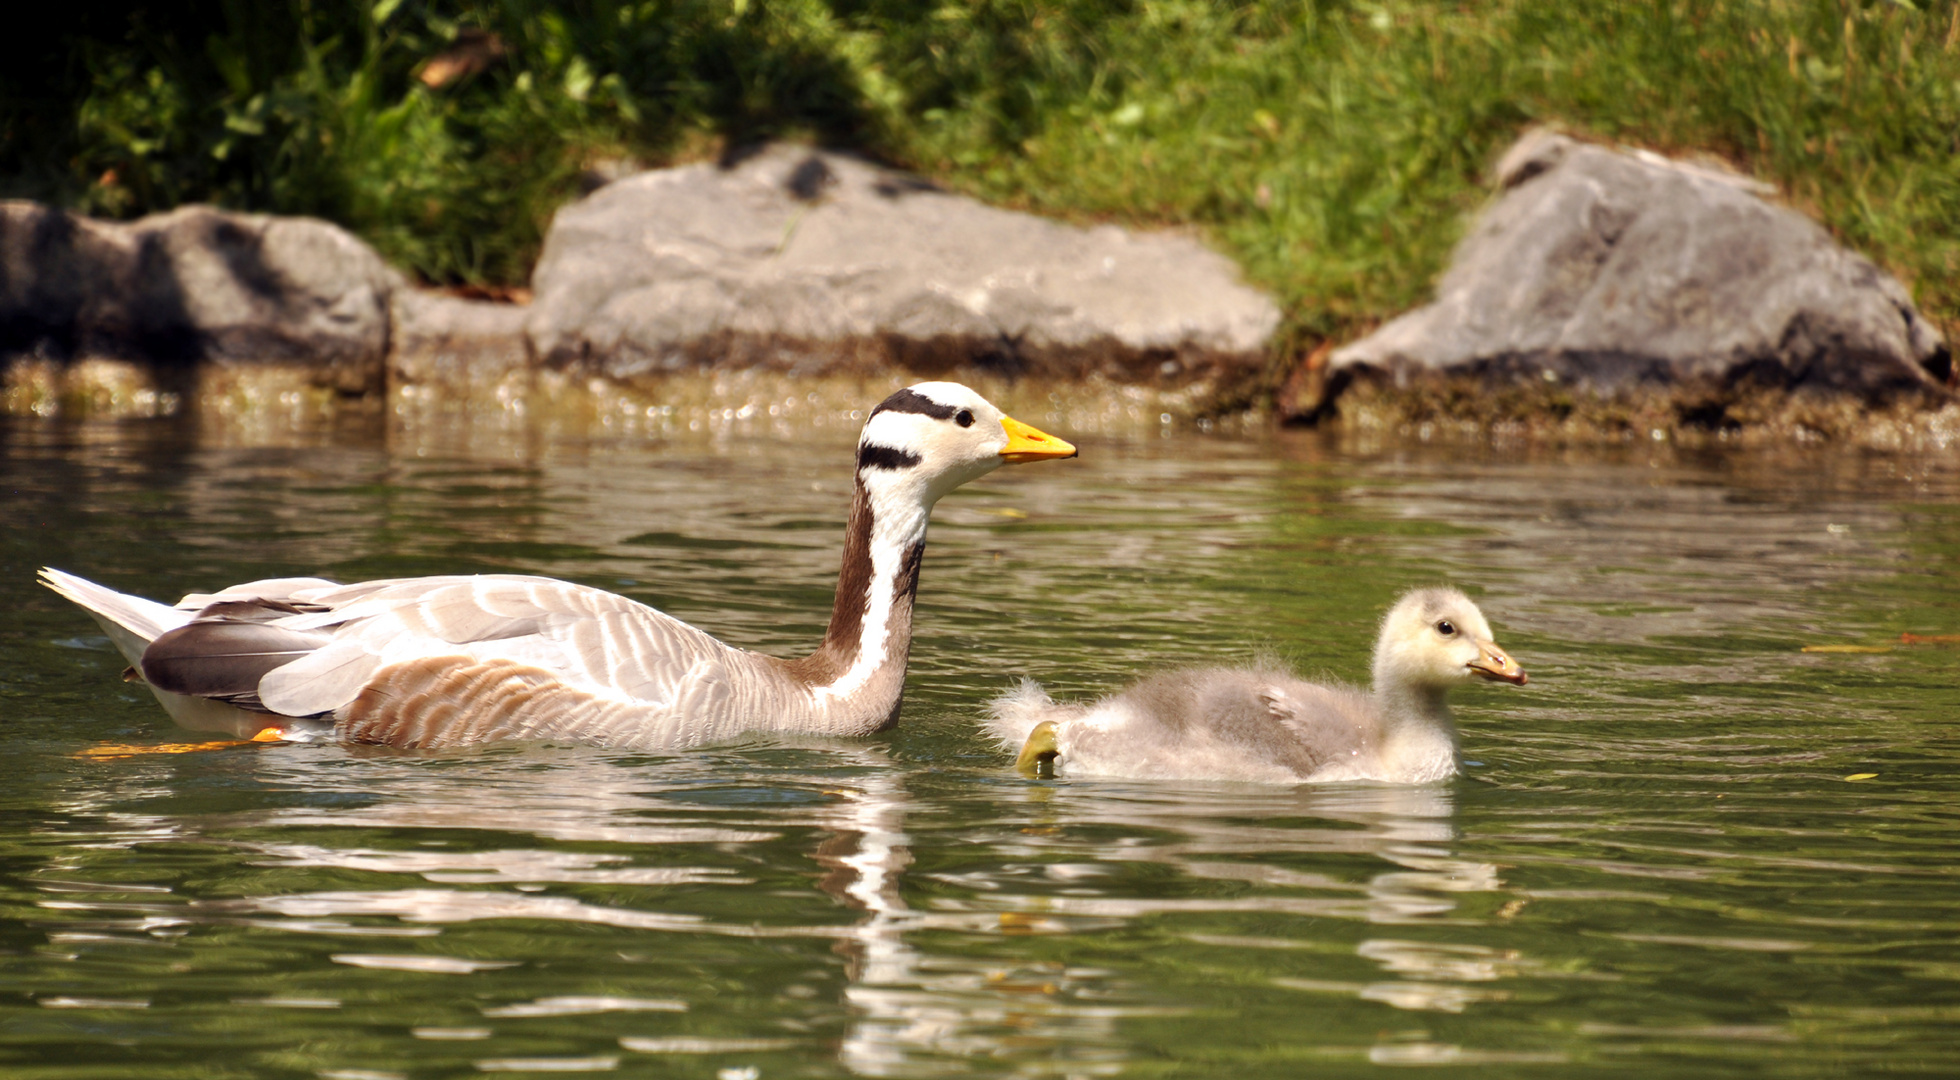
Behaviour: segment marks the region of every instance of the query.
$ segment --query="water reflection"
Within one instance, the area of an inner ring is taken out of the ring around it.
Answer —
[[[1389,486],[1366,485],[1350,493],[1356,503],[1389,517],[1444,522],[1482,534],[1465,542],[1425,545],[1450,572],[1487,586],[1507,619],[1529,622],[1534,632],[1561,642],[1642,644],[1732,633],[1739,628],[1780,621],[1833,635],[1846,628],[1818,626],[1814,591],[1896,572],[1900,516],[1893,506],[1863,498],[1851,479],[1797,469],[1787,473],[1744,471],[1713,483],[1706,470],[1656,463],[1643,474],[1626,468],[1587,462],[1550,469],[1503,466],[1442,470],[1433,465],[1396,468],[1381,477]],[[1694,675],[1723,678],[1759,676],[1746,665],[1718,665]]]
[[[0,530],[1,597],[19,617],[0,629],[0,702],[14,769],[0,891],[0,1016],[23,1059],[133,1077],[171,1046],[240,1074],[457,1075],[500,1069],[847,1075],[1286,1075],[1335,1064],[1533,1066],[1534,1076],[1615,1067],[1750,1072],[1806,1061],[1845,1074],[1950,1061],[1960,937],[1950,850],[1960,750],[1950,648],[1806,655],[1818,640],[1896,646],[1898,631],[1953,632],[1960,496],[1949,467],[1903,477],[1869,458],[1707,459],[1661,450],[1577,457],[1345,451],[1319,442],[1091,444],[1079,470],[1007,475],[949,497],[933,532],[904,723],[880,741],[746,745],[668,759],[547,746],[428,756],[304,746],[78,761],[94,742],[169,741],[160,713],[114,678],[122,664],[30,583],[39,562],[113,565],[117,582],[163,595],[257,572],[385,573],[497,568],[572,577],[631,592],[741,643],[790,653],[816,640],[834,574],[844,466],[811,444],[534,442],[475,457],[442,443],[290,446],[276,453],[79,426],[5,444],[0,489],[34,529]],[[1472,778],[1428,788],[1023,783],[974,732],[980,701],[1027,673],[1066,695],[1101,693],[1165,662],[1237,661],[1267,650],[1315,675],[1361,678],[1379,606],[1406,585],[1443,579],[1469,586],[1535,674],[1530,694],[1465,693],[1459,711]]]
[[[973,869],[918,875],[914,817],[945,815],[945,803],[921,810],[907,769],[879,746],[836,744],[648,761],[565,747],[453,756],[377,755],[314,747],[270,748],[242,756],[255,783],[305,793],[310,804],[191,816],[139,815],[108,809],[167,789],[138,782],[83,792],[60,809],[94,826],[63,838],[71,850],[159,850],[158,845],[223,846],[242,875],[240,896],[134,896],[117,884],[78,885],[79,864],[39,877],[42,909],[64,912],[66,932],[185,936],[187,928],[233,926],[330,940],[427,942],[408,952],[331,944],[324,960],[353,969],[481,978],[542,960],[521,936],[486,954],[471,924],[598,927],[635,934],[628,947],[648,963],[664,951],[642,934],[817,941],[844,962],[836,1001],[848,1011],[834,1044],[840,1066],[870,1076],[969,1075],[980,1061],[1017,1071],[1110,1075],[1139,1054],[1127,1022],[1193,1014],[1134,977],[1096,966],[1012,958],[996,945],[1037,936],[1085,937],[1202,913],[1341,920],[1370,926],[1451,925],[1462,896],[1503,887],[1496,866],[1457,854],[1451,788],[1360,785],[1292,790],[1226,785],[1168,788],[1116,784],[994,785],[964,815],[987,823],[969,840],[981,856]],[[1365,935],[1353,954],[1382,971],[1374,981],[1273,978],[1279,988],[1448,1013],[1509,996],[1498,984],[1530,964],[1517,953]],[[705,1003],[685,997],[532,993],[498,1001],[499,989],[477,1011],[486,1038],[514,1036],[508,1023],[535,1018],[693,1011]],[[787,860],[813,868],[802,877],[848,918],[823,923],[690,909],[695,900],[779,880]],[[1300,948],[1303,939],[1189,932],[1186,941],[1228,954]],[[691,1033],[620,1034],[643,1052],[673,1053]],[[1138,875],[1185,882],[1181,896],[1142,896],[1126,883]],[[783,1036],[750,1025],[721,1046],[777,1047]],[[791,1015],[827,1009],[820,992],[778,999]],[[362,887],[291,889],[286,882],[327,877]],[[339,997],[284,996],[333,1008]],[[1359,873],[1296,869],[1330,862]]]
[[[1453,793],[1445,786],[1336,785],[1282,789],[1254,786],[1134,786],[1082,782],[1061,787],[1031,789],[1031,812],[1050,829],[1076,831],[1108,826],[1130,835],[1094,854],[1095,863],[1134,862],[1163,864],[1195,879],[1252,882],[1263,886],[1332,894],[1277,897],[1261,892],[1255,909],[1343,917],[1388,924],[1446,916],[1455,905],[1449,894],[1497,888],[1496,868],[1451,857]],[[1026,899],[1054,914],[1131,918],[1178,910],[1233,910],[1238,900],[1104,898],[1097,889],[1077,887]],[[1359,883],[1285,868],[1293,856],[1366,855],[1390,865]],[[1067,878],[1066,864],[1049,864],[1044,873]],[[1030,843],[1028,853],[1039,856],[1044,845]]]

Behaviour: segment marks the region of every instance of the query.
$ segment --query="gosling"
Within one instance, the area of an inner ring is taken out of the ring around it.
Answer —
[[[1094,704],[1056,703],[1031,679],[991,703],[990,733],[1008,750],[1018,750],[1017,768],[1027,776],[1100,776],[1142,779],[1230,781],[1287,784],[1364,780],[1407,784],[1433,782],[1457,774],[1456,729],[1446,698],[1450,689],[1475,677],[1525,686],[1528,675],[1495,641],[1486,618],[1467,596],[1451,588],[1421,588],[1406,593],[1385,615],[1373,654],[1373,692],[1314,683],[1272,667],[1182,669],[1151,677]]]

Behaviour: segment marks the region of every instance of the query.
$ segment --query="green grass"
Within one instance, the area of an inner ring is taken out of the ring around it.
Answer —
[[[0,66],[0,177],[12,191],[125,217],[191,200],[337,219],[398,263],[432,281],[522,282],[553,209],[576,194],[580,170],[611,157],[657,164],[704,155],[722,143],[785,136],[859,149],[992,201],[1068,218],[1199,229],[1281,299],[1295,346],[1352,333],[1423,300],[1466,221],[1490,196],[1485,177],[1492,159],[1527,125],[1548,123],[1585,137],[1719,157],[1781,188],[1791,201],[1905,279],[1931,317],[1960,326],[1960,5],[1944,3],[1713,0],[1667,3],[1210,2],[1123,0],[765,0],[538,3],[521,0],[175,3],[109,15],[82,8],[57,55]],[[472,28],[497,34],[507,52],[488,70],[434,90],[414,78],[421,64]]]

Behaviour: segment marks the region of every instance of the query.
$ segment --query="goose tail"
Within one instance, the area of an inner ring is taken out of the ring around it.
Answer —
[[[1057,704],[1035,680],[1024,678],[1012,689],[988,703],[987,731],[1004,748],[1013,753],[1022,749],[1033,729],[1043,722],[1059,720],[1081,713],[1081,707]]]
[[[137,665],[148,644],[163,633],[189,622],[195,614],[140,597],[120,593],[91,581],[50,567],[43,567],[38,575],[43,585],[86,610],[98,623],[129,662]]]
[[[142,656],[151,642],[166,632],[189,623],[197,613],[115,591],[81,577],[51,568],[40,570],[41,583],[89,612],[132,667],[140,669]],[[148,688],[178,724],[193,730],[227,732],[240,739],[262,738],[260,732],[275,723],[289,729],[302,721],[248,712],[221,701],[169,692],[152,685]]]

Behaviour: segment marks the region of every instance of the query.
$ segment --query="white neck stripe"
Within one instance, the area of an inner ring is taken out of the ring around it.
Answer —
[[[872,566],[856,656],[850,668],[828,685],[814,688],[819,700],[849,697],[862,689],[890,658],[891,620],[905,570],[906,555],[914,545],[924,542],[930,507],[921,503],[911,485],[888,482],[896,477],[866,474],[863,478],[873,520],[868,551]]]

